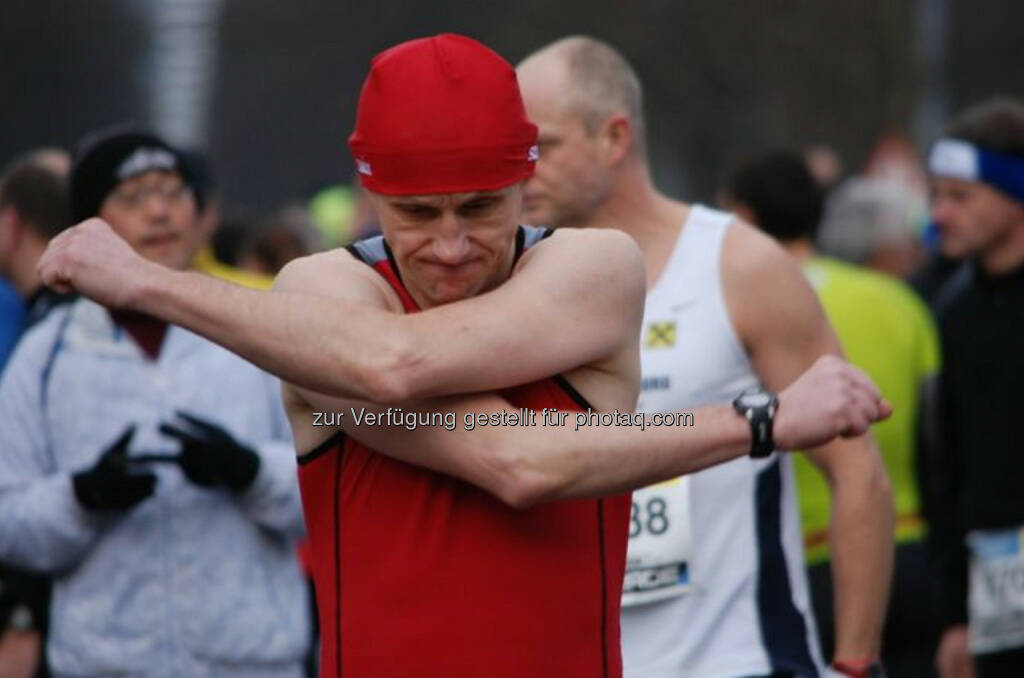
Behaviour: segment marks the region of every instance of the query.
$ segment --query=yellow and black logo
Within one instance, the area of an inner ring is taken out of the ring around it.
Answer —
[[[666,322],[653,322],[648,324],[644,343],[646,348],[670,348],[675,346],[676,342],[676,321],[668,321]]]

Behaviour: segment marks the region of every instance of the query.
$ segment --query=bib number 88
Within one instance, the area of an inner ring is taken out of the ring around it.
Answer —
[[[659,536],[665,533],[669,527],[669,521],[666,513],[667,505],[665,500],[659,497],[652,497],[643,506],[634,501],[632,505],[629,538],[635,538],[646,532],[654,536]]]

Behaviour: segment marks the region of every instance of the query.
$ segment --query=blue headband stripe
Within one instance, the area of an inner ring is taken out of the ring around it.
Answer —
[[[981,149],[979,155],[980,172],[983,179],[1019,201],[1024,203],[1024,159],[1020,159],[1010,156]]]
[[[957,139],[940,139],[933,148],[929,160],[929,170],[933,175],[986,183],[1002,191],[1017,201],[1024,203],[1024,159],[978,147],[968,142]]]

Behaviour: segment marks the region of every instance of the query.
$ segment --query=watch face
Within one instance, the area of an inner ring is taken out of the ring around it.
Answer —
[[[764,392],[756,392],[743,395],[740,402],[745,407],[764,407],[769,405],[772,399],[771,394]]]

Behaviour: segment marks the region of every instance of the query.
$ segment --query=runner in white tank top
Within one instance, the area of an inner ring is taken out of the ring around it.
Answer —
[[[706,678],[769,674],[786,668],[798,675],[815,675],[823,669],[805,581],[800,530],[789,458],[778,454],[763,460],[739,459],[690,476],[635,492],[623,603],[622,632],[626,676],[652,678],[687,676]],[[721,292],[719,267],[721,244],[732,216],[694,205],[664,271],[647,298],[642,340],[642,389],[638,409],[648,411],[678,411],[725,400],[760,381],[734,331]]]
[[[591,38],[572,36],[545,47],[522,62],[516,70],[529,117],[539,127],[540,159],[525,189],[526,221],[557,227],[618,228],[630,234],[641,247],[649,275],[640,406],[648,410],[677,409],[734,397],[741,389],[761,381],[770,390],[781,391],[821,355],[842,351],[807,280],[777,244],[747,225],[729,221],[729,216],[667,198],[654,187],[647,162],[641,83],[628,63],[611,46]],[[626,678],[744,678],[761,675],[819,675],[822,670],[803,574],[792,478],[785,452],[760,460],[746,459],[636,493],[622,629]],[[817,447],[809,457],[824,470],[834,499],[830,529],[837,632],[832,667],[851,678],[873,676],[871,664],[877,659],[892,559],[892,501],[881,459],[869,435]]]

